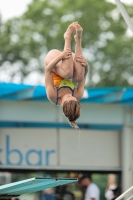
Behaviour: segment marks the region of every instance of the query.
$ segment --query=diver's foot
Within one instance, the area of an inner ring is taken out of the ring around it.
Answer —
[[[73,22],[73,23],[69,25],[65,33],[64,34],[64,39],[72,39],[73,34],[76,29],[76,22]]]
[[[74,36],[75,42],[81,41],[82,37],[83,29],[79,24],[76,24],[76,35]]]

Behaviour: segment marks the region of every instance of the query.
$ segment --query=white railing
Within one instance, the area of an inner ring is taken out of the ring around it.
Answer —
[[[122,194],[117,198],[114,200],[120,200],[125,197],[125,196],[129,194],[129,192],[133,191],[133,186],[131,187]],[[125,200],[132,200],[133,199],[133,195],[131,196],[127,199]]]
[[[133,198],[133,194],[131,197],[126,200],[132,200]]]
[[[120,0],[115,0],[116,4],[122,15],[125,21],[132,32],[133,32],[133,23],[130,18],[125,8],[121,2]],[[133,186],[131,187],[121,195],[117,198],[114,200],[120,200],[126,196],[127,195],[129,195],[129,191],[130,193],[133,189]],[[133,194],[127,199],[125,200],[133,200]]]
[[[133,32],[133,24],[125,8],[121,2],[120,0],[115,0],[116,4],[120,11],[125,21],[132,32]]]

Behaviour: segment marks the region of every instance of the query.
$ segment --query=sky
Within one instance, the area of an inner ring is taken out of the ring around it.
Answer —
[[[18,17],[20,16],[26,11],[27,7],[27,5],[33,0],[0,0],[0,13],[2,17],[2,21],[5,21],[9,19],[14,17]],[[25,81],[26,84],[43,84],[44,80],[44,79],[43,75],[34,72],[30,74]],[[10,82],[10,78],[8,74],[8,68],[6,74],[4,70],[4,72],[0,70],[0,81],[9,82]],[[128,4],[132,4],[130,5],[133,6],[133,0],[120,0],[123,2]],[[19,77],[18,75],[15,80],[14,82],[20,82]],[[115,3],[115,0],[106,0],[114,3]],[[130,35],[130,31],[129,29],[129,33]]]

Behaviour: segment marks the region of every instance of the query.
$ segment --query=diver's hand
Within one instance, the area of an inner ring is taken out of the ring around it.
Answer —
[[[86,67],[88,64],[85,58],[81,55],[82,56],[77,56],[76,58],[76,62],[82,63],[80,64],[84,67]]]
[[[61,53],[62,59],[62,60],[67,59],[69,59],[72,54],[71,49],[68,48]]]

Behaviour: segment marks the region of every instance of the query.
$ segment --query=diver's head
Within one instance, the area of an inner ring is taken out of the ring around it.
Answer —
[[[62,107],[64,115],[67,117],[70,124],[70,125],[78,130],[79,130],[79,128],[76,123],[75,121],[79,118],[80,114],[80,105],[76,98],[74,97],[70,94],[67,94],[63,96],[62,101]]]

